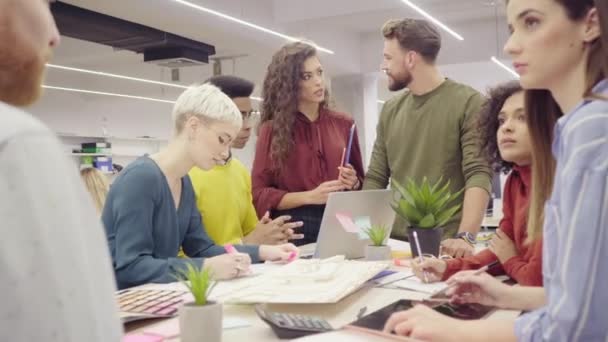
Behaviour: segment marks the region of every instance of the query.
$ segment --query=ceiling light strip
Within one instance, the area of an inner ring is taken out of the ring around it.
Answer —
[[[492,63],[493,62],[506,71],[516,78],[519,79],[520,77],[514,70],[510,68],[499,60],[494,56],[492,56],[491,59]]]
[[[171,83],[163,82],[140,78],[98,71],[86,69],[70,67],[52,64],[46,64],[47,67],[62,70],[78,72],[90,74],[99,76],[115,78],[146,83],[169,86],[182,89],[186,89],[189,87],[187,86]],[[257,101],[262,101],[261,98],[252,96],[251,99]]]
[[[139,96],[130,95],[114,93],[95,91],[81,89],[61,87],[52,86],[46,85],[41,86],[47,89],[67,91],[72,92],[101,95],[118,97],[135,99],[152,101],[159,102],[174,104],[175,101]]]
[[[198,10],[207,13],[235,22],[239,24],[247,26],[266,33],[277,36],[290,41],[302,41],[302,39],[297,38],[271,30],[267,28],[254,24],[220,12],[183,0],[171,0],[178,3]],[[334,51],[322,47],[312,43],[309,43],[319,50],[330,54],[334,54]]]
[[[457,39],[461,41],[465,40],[464,39],[463,37],[438,20],[415,4],[408,0],[402,0],[404,3],[429,20],[444,30]]]
[[[104,72],[85,69],[64,66],[52,64],[45,64],[50,68],[78,72],[96,75],[99,76],[109,77],[140,82],[153,84],[173,87],[183,89],[187,89],[187,86],[171,83],[164,82],[145,79],[127,76],[116,74]]]

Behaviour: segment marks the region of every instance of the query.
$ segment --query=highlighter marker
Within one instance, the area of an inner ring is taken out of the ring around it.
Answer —
[[[292,251],[289,256],[287,260],[288,263],[294,261],[296,259],[297,255],[298,254],[294,251]]]
[[[225,251],[229,254],[233,254],[238,253],[238,252],[235,247],[231,244],[228,244],[224,245],[224,247]]]

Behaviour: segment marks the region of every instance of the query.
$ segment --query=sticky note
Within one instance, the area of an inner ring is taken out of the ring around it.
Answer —
[[[361,216],[359,217],[355,217],[354,222],[357,228],[357,232],[359,233],[359,238],[363,240],[369,238],[365,230],[371,227],[372,226],[371,222],[371,218],[368,216]]]
[[[355,223],[353,221],[349,214],[343,213],[336,213],[336,218],[339,222],[345,231],[352,233],[359,233],[359,229]]]
[[[122,342],[163,342],[164,338],[161,336],[151,334],[147,334],[145,333],[143,334],[129,334],[124,336]]]
[[[157,335],[166,338],[174,338],[180,335],[179,319],[175,318],[163,322],[158,324],[156,324],[144,329],[144,332],[151,335]]]

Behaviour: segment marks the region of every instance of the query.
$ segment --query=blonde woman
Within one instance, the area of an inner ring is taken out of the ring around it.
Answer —
[[[202,224],[201,216],[196,206],[195,193],[187,172],[196,166],[207,171],[227,159],[231,144],[242,127],[242,115],[232,100],[213,85],[206,84],[190,87],[178,98],[173,110],[174,136],[167,146],[157,153],[139,158],[128,165],[114,181],[108,195],[102,216],[106,230],[119,289],[150,283],[165,283],[175,281],[174,274],[188,263],[207,266],[216,279],[228,279],[237,277],[247,270],[251,262],[287,260],[297,254],[297,248],[291,244],[272,246],[243,245],[235,246],[238,253],[227,254],[224,248],[215,244],[208,235]],[[177,258],[180,247],[190,259]]]
[[[109,190],[109,183],[105,175],[98,169],[88,167],[90,168],[83,168],[80,172],[81,177],[88,191],[92,198],[96,208],[99,215],[101,215],[105,202],[107,194]]]

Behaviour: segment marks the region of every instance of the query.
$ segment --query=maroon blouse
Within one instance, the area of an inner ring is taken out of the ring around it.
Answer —
[[[299,192],[312,190],[325,181],[338,180],[339,172],[338,168],[342,157],[343,149],[347,147],[350,129],[354,121],[345,114],[323,109],[316,121],[312,122],[301,112],[296,115],[293,132],[294,143],[293,148],[286,160],[281,172],[277,175],[270,156],[272,136],[272,121],[265,122],[260,128],[252,174],[252,188],[254,204],[259,217],[269,210],[276,209],[284,195],[291,192]],[[350,163],[354,168],[361,183],[363,182],[364,173],[358,136],[355,130],[350,158]]]

